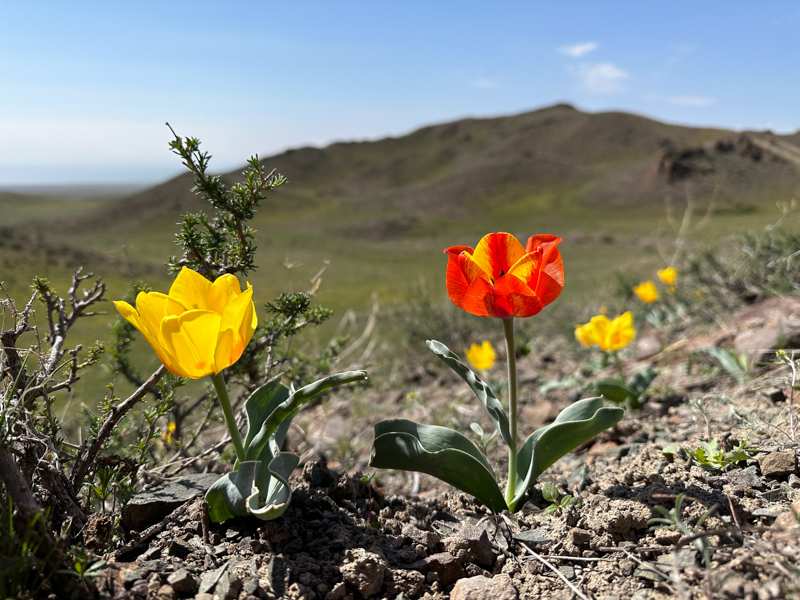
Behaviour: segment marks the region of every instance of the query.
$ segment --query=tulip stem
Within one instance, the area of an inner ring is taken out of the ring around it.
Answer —
[[[210,377],[218,394],[219,399],[236,452],[237,458],[240,463],[245,460],[245,453],[240,433],[236,423],[227,390],[223,374],[221,372],[217,374],[211,374]]]
[[[514,498],[516,490],[517,462],[517,389],[515,348],[513,316],[503,320],[506,347],[508,375],[509,415],[511,440],[509,447],[508,479],[505,496],[506,504],[510,507]]]
[[[616,368],[620,376],[620,378],[623,383],[625,382],[625,377],[619,357],[617,351],[612,351]]]

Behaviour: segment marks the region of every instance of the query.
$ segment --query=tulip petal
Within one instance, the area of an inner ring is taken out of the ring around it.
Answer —
[[[564,285],[564,272],[562,259],[557,245],[563,240],[557,236],[545,234],[538,234],[530,237],[526,245],[526,251],[530,253],[541,253],[541,267],[538,281],[529,283],[530,287],[536,291],[544,305],[548,305],[560,295]]]
[[[215,353],[219,332],[221,317],[218,313],[208,310],[190,310],[178,316],[166,316],[161,323],[161,332],[165,347],[172,356],[177,366],[184,372],[185,376],[196,379],[215,372]]]
[[[173,283],[168,294],[170,299],[180,304],[186,311],[195,309],[208,310],[208,300],[212,285],[210,281],[198,273],[184,266]],[[176,311],[171,314],[178,314]]]
[[[115,301],[114,304],[121,316],[137,328],[142,334],[154,350],[163,364],[174,373],[171,367],[171,361],[167,352],[161,342],[160,335],[154,334],[133,306],[126,302],[122,301]]]
[[[475,279],[480,278],[490,281],[491,277],[491,273],[484,270],[482,265],[475,260],[473,255],[467,252],[463,252],[457,258],[459,266],[467,282],[471,284]]]
[[[241,295],[241,287],[237,278],[231,274],[225,274],[216,279],[211,286],[207,300],[207,308],[216,312],[223,314],[228,303]]]
[[[507,318],[511,316],[522,318],[530,317],[539,313],[542,309],[544,305],[536,293],[532,290],[521,280],[513,276],[505,276],[498,281],[493,290],[493,294],[498,297],[497,305],[499,309],[501,307],[509,314],[499,318]]]
[[[501,232],[485,235],[478,244],[472,256],[485,272],[491,277],[492,281],[497,282],[504,274],[508,273],[511,268],[520,258],[526,254],[525,250],[519,241],[511,234]]]
[[[216,345],[216,349],[214,359],[214,372],[216,374],[235,363],[241,355],[240,351],[237,355],[234,350],[234,341],[235,335],[232,329],[220,330]],[[235,358],[232,357],[236,354]]]
[[[477,278],[469,285],[461,298],[457,300],[451,296],[451,300],[460,308],[474,315],[484,317],[495,316],[490,313],[485,302],[487,295],[491,294],[492,288],[491,284],[483,278]]]
[[[461,303],[470,286],[470,282],[466,278],[460,266],[458,257],[461,252],[466,251],[472,251],[472,248],[464,246],[455,246],[444,251],[448,254],[448,263],[446,273],[446,287],[450,300],[457,306],[461,307]]]
[[[136,298],[136,309],[142,320],[146,325],[155,338],[160,335],[160,322],[167,314],[168,296],[157,292],[152,292],[148,293],[140,292]]]
[[[238,360],[251,338],[257,325],[257,320],[252,299],[252,286],[248,284],[248,289],[243,292],[229,303],[224,312],[220,324],[220,338],[225,331],[231,331],[230,357],[223,360],[228,362],[227,367]],[[216,356],[218,369],[222,358],[218,350]]]
[[[610,351],[610,341],[609,339],[612,326],[611,320],[604,315],[593,316],[589,324],[591,327],[594,341],[603,351]]]

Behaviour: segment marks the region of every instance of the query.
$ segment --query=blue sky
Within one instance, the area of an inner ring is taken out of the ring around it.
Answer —
[[[36,183],[157,182],[182,171],[178,159],[168,151],[168,120],[179,134],[200,137],[219,171],[239,167],[253,152],[265,156],[290,147],[400,135],[424,125],[468,116],[483,117],[522,112],[564,100],[589,111],[624,110],[675,123],[792,131],[800,129],[800,2],[459,2],[451,1],[201,2],[10,2],[0,0],[0,185]]]

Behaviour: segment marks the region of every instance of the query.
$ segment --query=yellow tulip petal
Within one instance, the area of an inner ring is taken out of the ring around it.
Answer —
[[[667,267],[669,268],[657,270],[657,274],[660,280],[665,284],[669,286],[674,286],[677,274],[677,270],[673,267]]]
[[[482,345],[472,344],[470,348],[467,352],[467,359],[477,370],[487,370],[493,366],[496,357],[494,349],[489,341],[484,341]]]
[[[161,323],[161,333],[165,347],[178,367],[184,372],[185,376],[196,379],[215,372],[215,352],[220,326],[221,317],[218,313],[208,310],[190,310],[178,316],[166,316]]]
[[[160,336],[160,322],[167,314],[168,296],[157,292],[145,293],[141,292],[137,295],[136,302],[136,309],[142,319],[154,337]]]
[[[576,339],[580,342],[583,347],[588,347],[595,343],[593,327],[591,323],[576,325],[574,334]]]
[[[591,328],[594,341],[602,350],[606,351],[610,350],[609,336],[612,326],[611,320],[607,317],[603,315],[599,315],[592,318],[589,324]]]
[[[235,350],[235,335],[233,330],[229,329],[220,331],[216,346],[215,357],[215,374],[230,366],[236,362],[241,355],[241,351],[237,354]]]
[[[207,308],[223,314],[228,303],[241,295],[241,287],[237,278],[231,274],[226,274],[216,279],[211,286],[208,296],[207,303]]]
[[[237,360],[250,340],[257,324],[257,320],[252,299],[252,286],[248,285],[248,289],[230,302],[223,313],[220,325],[220,332],[230,330],[234,333],[232,350],[236,355],[231,364]]]
[[[208,299],[212,285],[210,281],[198,273],[190,269],[183,267],[181,271],[173,283],[168,294],[170,299],[180,304],[187,311],[197,309],[205,310],[208,309]],[[177,314],[179,313],[173,312],[170,314]]]
[[[137,328],[142,334],[154,350],[161,361],[164,365],[170,368],[170,359],[167,352],[163,346],[161,341],[160,336],[156,336],[142,319],[136,309],[128,303],[123,301],[115,301],[114,304],[121,316]]]
[[[461,270],[468,284],[470,284],[474,281],[479,278],[483,279],[489,282],[491,278],[491,269],[486,270],[482,264],[476,261],[473,255],[466,252],[459,257],[460,261]]]

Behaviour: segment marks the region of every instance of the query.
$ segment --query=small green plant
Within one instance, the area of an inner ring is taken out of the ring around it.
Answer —
[[[744,383],[746,377],[746,373],[749,367],[747,355],[743,354],[738,356],[724,348],[712,346],[697,349],[690,354],[687,361],[687,374],[691,374],[693,364],[698,358],[703,357],[711,360],[714,364],[723,369],[740,384]]]
[[[545,482],[542,486],[542,494],[545,500],[552,503],[541,513],[544,515],[554,514],[559,515],[567,506],[574,506],[577,508],[581,508],[583,504],[581,498],[577,496],[565,495],[559,499],[560,495],[558,489],[553,484]]]
[[[471,422],[469,426],[472,431],[478,436],[477,442],[482,454],[487,455],[488,446],[496,437],[499,431],[496,429],[489,435],[487,435],[481,426],[476,422]]]
[[[720,447],[718,438],[715,437],[708,442],[701,442],[700,447],[694,450],[685,450],[686,453],[695,464],[707,470],[716,471],[720,471],[734,464],[747,460],[755,459],[758,453],[757,449],[747,445],[747,438],[743,439],[737,446],[727,453]]]
[[[673,528],[679,531],[687,537],[696,535],[698,530],[703,524],[717,509],[719,505],[714,505],[705,512],[693,525],[694,517],[683,520],[681,514],[682,504],[685,498],[685,494],[678,494],[675,501],[675,506],[669,510],[660,505],[654,507],[662,516],[649,519],[648,523],[653,530],[665,527]],[[697,550],[702,554],[706,568],[711,564],[710,555],[711,545],[707,538],[701,536],[691,542]]]
[[[102,574],[102,569],[108,564],[105,560],[99,559],[89,553],[81,547],[75,546],[70,554],[73,561],[73,565],[71,569],[62,569],[58,571],[60,574],[76,576],[82,584],[88,586],[91,582]]]

